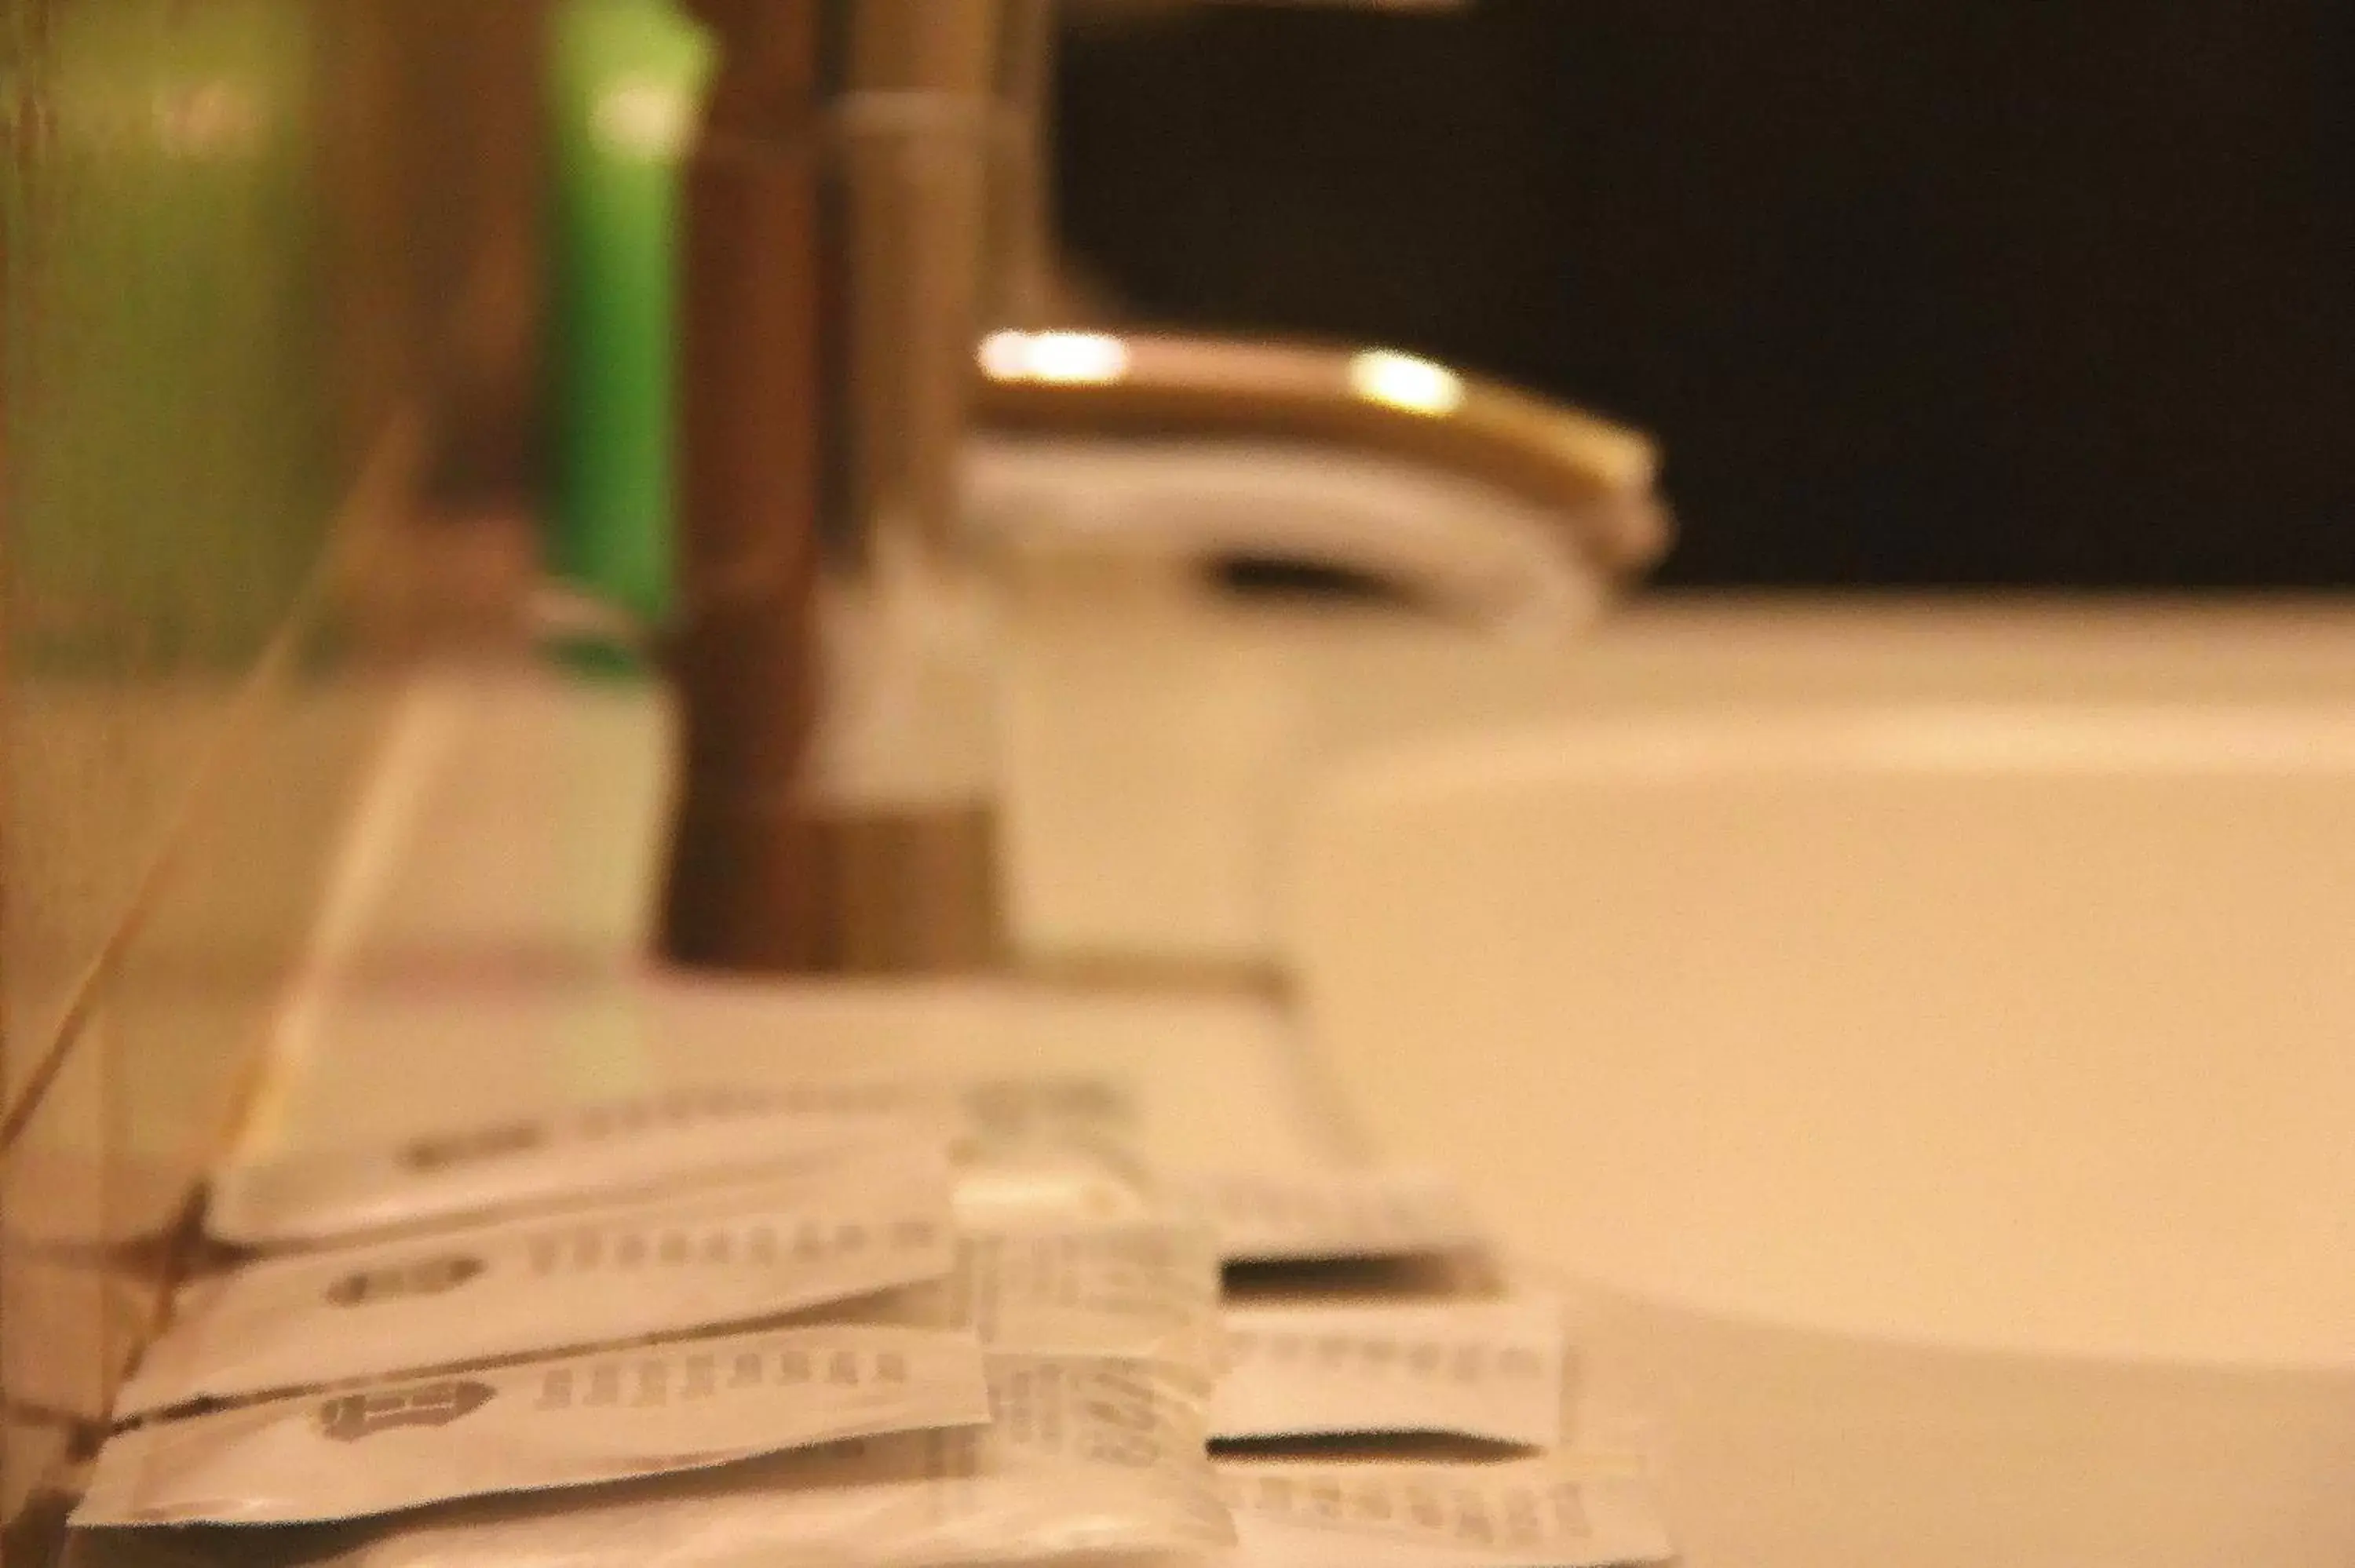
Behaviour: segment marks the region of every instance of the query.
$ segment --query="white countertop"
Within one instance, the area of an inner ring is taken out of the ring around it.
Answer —
[[[1146,1153],[1185,1165],[1324,1163],[1341,1154],[1347,1140],[1298,1069],[1286,1022],[1273,1000],[1248,991],[1175,995],[1056,987],[1014,980],[726,982],[666,971],[647,962],[650,911],[666,826],[670,718],[659,687],[512,673],[434,677],[408,694],[348,841],[311,959],[282,1018],[239,1158],[351,1141],[390,1141],[419,1129],[677,1085],[851,1076],[1096,1075],[1131,1086]]]

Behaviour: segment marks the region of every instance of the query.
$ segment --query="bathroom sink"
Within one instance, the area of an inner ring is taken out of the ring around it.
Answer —
[[[1693,1568],[2346,1564],[2355,1547],[2355,620],[2316,607],[2209,613],[1977,613],[1858,619],[1694,609],[1602,657],[1559,714],[1363,756],[1339,769],[1298,819],[1287,938],[1308,1031],[1375,1141],[1397,1155],[1452,1160],[1526,1263],[1587,1293],[1593,1395],[1660,1418],[1676,1523]]]

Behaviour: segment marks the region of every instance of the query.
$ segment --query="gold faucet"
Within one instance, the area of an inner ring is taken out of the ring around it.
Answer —
[[[1607,422],[1399,353],[1115,329],[1060,330],[1039,318],[1045,305],[1044,93],[1052,30],[1049,0],[689,0],[719,40],[722,63],[687,178],[682,366],[680,619],[674,660],[684,717],[684,763],[663,920],[667,955],[688,965],[742,970],[890,972],[992,968],[1004,955],[988,799],[884,808],[813,802],[804,773],[823,715],[822,627],[830,583],[866,587],[958,556],[958,459],[968,430],[1074,437],[1236,437],[1311,443],[1408,461],[1486,483],[1561,519],[1573,548],[1605,577],[1639,572],[1666,546],[1667,515],[1653,498],[1657,457],[1647,439]]]
[[[1476,480],[1562,518],[1570,547],[1609,576],[1636,573],[1655,564],[1671,541],[1670,518],[1657,495],[1658,453],[1648,438],[1602,418],[1392,350],[1190,334],[1089,330],[993,333],[980,344],[975,419],[982,428],[1027,433],[1284,440],[1412,462]]]

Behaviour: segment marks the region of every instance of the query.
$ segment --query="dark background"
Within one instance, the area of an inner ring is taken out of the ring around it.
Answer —
[[[1176,320],[1390,341],[1622,415],[1661,434],[1686,535],[1667,576],[1690,583],[2193,586],[2355,584],[2355,2],[2327,0],[1484,0],[1442,17],[1212,5],[1148,26],[1074,33],[1060,77],[1062,228],[1073,249],[1141,310]]]

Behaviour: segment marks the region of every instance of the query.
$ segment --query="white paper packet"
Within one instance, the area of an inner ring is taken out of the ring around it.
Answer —
[[[208,1197],[207,1229],[216,1239],[242,1248],[279,1248],[369,1239],[435,1224],[495,1216],[815,1162],[888,1144],[946,1146],[963,1123],[953,1096],[909,1085],[817,1084],[759,1089],[701,1088],[450,1131],[389,1148],[300,1155],[272,1163],[229,1168],[216,1176]]]
[[[1058,1232],[1024,1231],[969,1235],[964,1241],[949,1320],[967,1324],[990,1350],[1071,1356],[1118,1357],[1156,1361],[1195,1373],[1207,1385],[1223,1365],[1224,1335],[1220,1319],[1220,1271],[1214,1245],[1200,1227],[1163,1222],[1144,1222]]]
[[[1492,1300],[1231,1308],[1225,1313],[1227,1367],[1211,1405],[1211,1435],[1219,1439],[1257,1439],[1327,1435],[1436,1434],[1549,1449],[1562,1439],[1565,1319],[1560,1301],[1535,1296]]]
[[[1150,1172],[1114,1143],[1037,1142],[967,1149],[957,1161],[952,1200],[960,1227],[973,1233],[1006,1233],[1023,1230],[1060,1231],[1078,1227],[1160,1221],[1194,1213],[1183,1199],[1174,1199]]]
[[[1675,1554],[1650,1482],[1638,1476],[1586,1468],[1570,1456],[1499,1463],[1445,1463],[1407,1460],[1222,1463],[1219,1470],[1240,1542],[1235,1562],[1252,1568],[1605,1568],[1668,1561]]]
[[[355,1568],[919,1568],[1039,1561],[1083,1555],[1203,1557],[1231,1546],[1233,1532],[1203,1449],[1202,1412],[1190,1381],[1154,1363],[993,1353],[988,1359],[993,1422],[986,1429],[885,1438],[767,1458],[726,1469],[626,1484],[553,1499],[506,1498],[456,1505],[410,1519],[335,1560]]]
[[[1170,1179],[1172,1200],[1205,1216],[1218,1236],[1222,1256],[1231,1263],[1319,1262],[1440,1255],[1481,1247],[1485,1240],[1467,1203],[1452,1181],[1433,1172],[1380,1168],[1339,1167],[1279,1173],[1189,1173]]]
[[[950,1275],[959,1253],[950,1214],[948,1162],[937,1148],[888,1147],[795,1171],[563,1213],[459,1226],[389,1243],[267,1258],[182,1289],[169,1327],[151,1344],[115,1406],[119,1419],[207,1399],[241,1397],[496,1359],[735,1325]]]
[[[975,1425],[991,1414],[979,1347],[969,1332],[894,1327],[826,1325],[663,1343],[320,1393],[126,1428],[104,1444],[74,1524],[148,1526],[205,1521],[252,1525],[344,1519],[404,1510],[465,1496],[573,1488],[706,1467],[868,1435]]]

